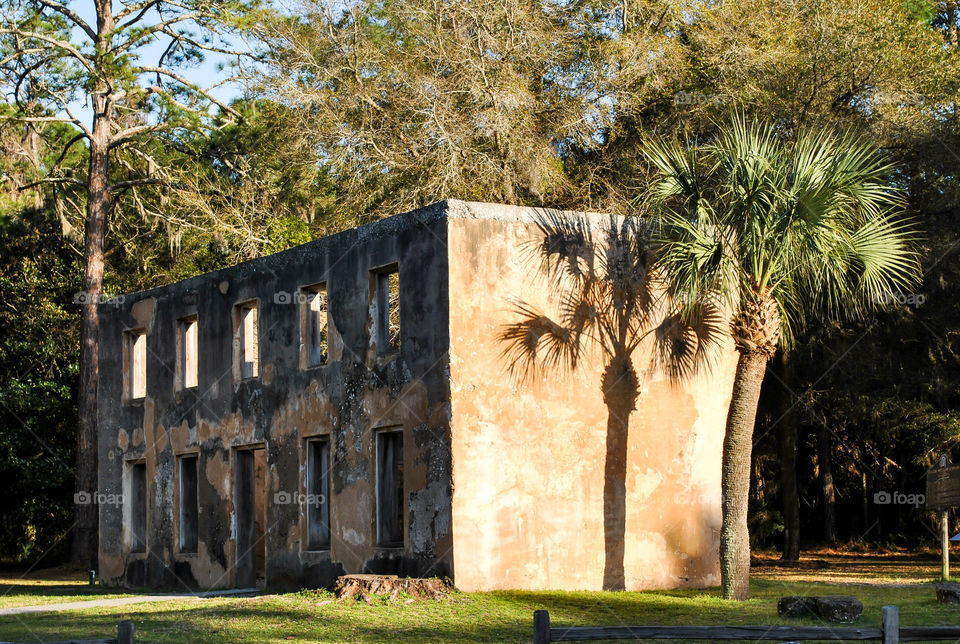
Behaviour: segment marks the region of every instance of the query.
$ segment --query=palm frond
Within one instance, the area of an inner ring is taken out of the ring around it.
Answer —
[[[500,357],[506,360],[511,372],[521,380],[526,380],[538,370],[563,370],[576,368],[580,361],[582,335],[575,330],[555,321],[524,302],[515,302],[514,311],[520,321],[502,326],[497,340],[506,345]]]
[[[534,247],[548,267],[548,279],[554,281],[562,275],[579,282],[594,278],[596,269],[596,248],[593,231],[589,219],[584,216],[572,216],[554,210],[542,209],[536,213],[535,224],[539,232],[538,239]]]
[[[655,329],[652,367],[666,374],[671,381],[675,383],[683,381],[714,367],[720,355],[725,339],[729,338],[729,328],[716,297],[709,297],[691,306],[674,306]]]

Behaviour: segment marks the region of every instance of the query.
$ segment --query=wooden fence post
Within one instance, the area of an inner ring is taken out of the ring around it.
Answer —
[[[135,629],[134,622],[130,620],[124,620],[119,622],[118,627],[118,631],[117,644],[134,644],[134,635]]]
[[[900,638],[899,611],[897,606],[884,606],[882,609],[882,622],[883,644],[899,644]]]
[[[536,610],[534,613],[534,644],[548,644],[551,642],[550,627],[550,619],[548,611],[544,610]]]

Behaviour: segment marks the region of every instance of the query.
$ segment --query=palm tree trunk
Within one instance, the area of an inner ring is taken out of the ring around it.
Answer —
[[[760,392],[769,354],[759,349],[741,349],[733,389],[724,438],[722,460],[722,521],[720,541],[720,558],[722,594],[725,599],[745,600],[749,598],[750,548],[748,526],[748,508],[753,432]]]
[[[604,401],[608,409],[603,504],[605,560],[603,582],[603,590],[625,590],[625,571],[624,566],[626,515],[626,481],[629,422],[629,417],[634,408],[638,395],[637,378],[629,357],[613,359],[606,369],[603,378]]]

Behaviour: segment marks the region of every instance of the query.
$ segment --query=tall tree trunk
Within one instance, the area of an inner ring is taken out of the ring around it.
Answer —
[[[89,501],[95,497],[98,482],[97,467],[97,390],[99,366],[98,352],[99,336],[98,305],[103,293],[103,255],[106,218],[110,205],[110,194],[107,180],[108,164],[106,146],[91,143],[88,205],[85,226],[85,248],[84,299],[82,304],[80,374],[78,401],[79,424],[76,469],[76,489],[80,502],[76,506],[76,530],[74,542],[74,561],[95,568],[97,549],[98,511],[96,505]]]
[[[95,569],[98,545],[98,508],[90,500],[94,499],[98,483],[97,460],[97,422],[98,418],[97,395],[99,368],[98,346],[99,336],[98,305],[103,293],[104,254],[104,241],[107,216],[111,202],[108,181],[108,150],[105,141],[91,144],[89,174],[89,192],[85,230],[85,248],[84,299],[82,307],[80,373],[78,400],[79,425],[76,464],[76,491],[87,493],[76,497],[82,501],[76,505],[76,530],[73,548],[74,561]]]
[[[836,541],[835,489],[832,472],[832,452],[830,436],[826,426],[821,423],[817,433],[818,464],[819,480],[823,505],[823,537],[828,542]]]
[[[779,385],[778,406],[778,424],[777,428],[779,447],[782,503],[784,522],[784,541],[781,559],[785,561],[798,561],[800,551],[800,524],[799,497],[797,475],[797,453],[798,419],[792,394],[790,389],[794,383],[793,372],[788,354],[783,350],[776,364],[776,368],[782,381]]]
[[[98,481],[98,415],[97,394],[99,371],[98,345],[99,341],[98,306],[103,294],[104,246],[107,219],[111,206],[109,179],[109,150],[112,131],[112,88],[106,79],[101,78],[93,95],[93,124],[90,141],[90,154],[88,180],[88,199],[85,225],[84,262],[84,291],[80,335],[81,350],[78,401],[78,432],[76,462],[76,491],[86,493],[75,495],[75,532],[72,552],[74,561],[96,569],[98,552],[98,509],[95,503]],[[95,46],[99,57],[105,57],[109,50],[114,24],[111,0],[96,0],[98,38]]]
[[[740,353],[727,420],[722,455],[722,522],[720,540],[720,557],[722,594],[725,599],[745,600],[749,598],[750,548],[748,526],[748,509],[753,433],[761,387],[769,354],[760,349],[748,350],[740,349]]]
[[[608,409],[603,502],[605,559],[603,582],[603,590],[625,590],[625,572],[624,565],[626,518],[626,481],[629,422],[629,417],[634,408],[638,393],[637,378],[629,358],[613,358],[603,377],[604,401]]]

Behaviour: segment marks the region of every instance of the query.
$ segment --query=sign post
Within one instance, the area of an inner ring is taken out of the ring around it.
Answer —
[[[947,454],[942,454],[936,467],[927,471],[927,486],[926,503],[929,508],[939,511],[941,527],[941,545],[942,553],[941,570],[942,580],[948,580],[949,573],[949,510],[954,507],[960,506],[960,464],[951,465]]]
[[[941,572],[942,580],[947,581],[949,578],[949,536],[948,523],[949,513],[945,511],[940,514],[941,520],[941,543],[942,553]]]

